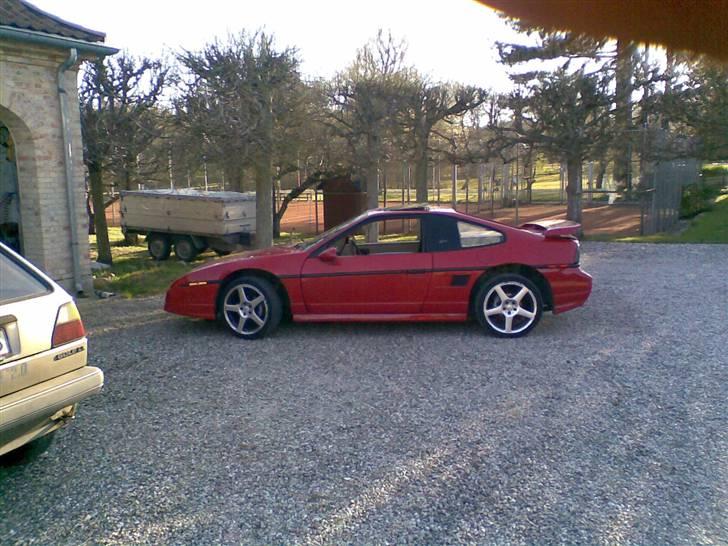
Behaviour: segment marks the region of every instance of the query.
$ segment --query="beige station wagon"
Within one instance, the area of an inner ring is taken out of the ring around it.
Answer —
[[[13,459],[41,451],[50,442],[51,434],[68,423],[74,416],[78,402],[100,391],[103,385],[103,374],[101,370],[87,365],[87,339],[79,313],[71,296],[34,266],[4,245],[0,244],[0,457],[12,451]]]

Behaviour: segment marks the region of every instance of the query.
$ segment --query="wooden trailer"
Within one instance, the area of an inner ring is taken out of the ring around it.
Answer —
[[[238,248],[252,245],[255,229],[255,196],[253,192],[245,193],[183,189],[177,190],[163,189],[155,190],[121,191],[121,224],[123,233],[138,233],[146,236],[149,253],[155,260],[167,260],[173,248],[177,258],[189,262],[209,247],[222,256]]]

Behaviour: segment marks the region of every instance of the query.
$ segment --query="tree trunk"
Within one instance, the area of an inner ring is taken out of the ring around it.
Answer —
[[[607,163],[606,159],[600,159],[598,163],[598,167],[597,172],[596,179],[595,183],[596,189],[603,189],[604,182],[604,178],[606,173]]]
[[[104,201],[102,172],[100,166],[95,164],[88,165],[90,189],[94,212],[93,220],[97,239],[97,261],[103,263],[110,265],[112,264],[112,256],[111,252],[106,219]]]
[[[366,198],[367,210],[375,209],[379,207],[379,186],[378,182],[380,149],[378,135],[369,134],[367,137],[367,149],[368,153],[367,162],[365,170]],[[368,226],[366,237],[368,242],[377,242],[379,237],[377,222],[371,222]]]
[[[428,190],[427,179],[428,167],[427,144],[427,140],[422,141],[418,141],[415,152],[415,176],[416,198],[417,203],[428,203]]]
[[[125,233],[124,236],[124,240],[126,245],[135,246],[139,244],[139,239],[138,234],[134,233]],[[125,168],[124,175],[124,182],[123,186],[125,190],[131,190],[131,180],[129,171]]]
[[[582,220],[581,194],[582,184],[581,180],[582,170],[581,158],[569,158],[567,161],[567,186],[566,190],[567,196],[567,219],[581,224]]]
[[[268,84],[263,84],[260,89],[261,97],[261,102],[264,106],[261,117],[261,126],[262,144],[260,154],[256,163],[256,227],[255,244],[256,248],[267,248],[273,245],[273,207],[272,190],[273,183],[272,178],[273,174],[272,161],[273,126],[272,100],[271,91]]]
[[[273,240],[273,212],[272,189],[272,173],[271,160],[269,154],[264,154],[258,160],[256,166],[256,235],[255,233],[256,248],[266,248],[272,246]]]
[[[617,53],[615,77],[615,92],[616,110],[615,114],[616,130],[614,177],[618,188],[631,190],[631,167],[632,113],[632,93],[633,89],[632,76],[634,71],[633,64],[633,57],[636,47],[634,43],[619,40],[617,44]]]

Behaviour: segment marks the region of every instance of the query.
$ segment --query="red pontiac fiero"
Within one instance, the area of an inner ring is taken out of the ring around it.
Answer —
[[[205,319],[218,319],[235,334],[246,339],[260,338],[274,330],[285,315],[297,322],[412,321],[464,321],[474,317],[488,332],[501,337],[521,337],[535,327],[544,311],[561,313],[583,305],[590,294],[593,279],[579,267],[578,224],[558,221],[535,223],[512,227],[442,208],[422,207],[371,210],[310,240],[296,245],[242,253],[197,268],[173,283],[166,294],[165,311]]]

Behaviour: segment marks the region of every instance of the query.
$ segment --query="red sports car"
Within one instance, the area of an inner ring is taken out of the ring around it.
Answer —
[[[297,322],[352,321],[465,321],[473,316],[488,332],[501,337],[521,337],[535,327],[544,311],[560,313],[583,305],[591,292],[592,278],[579,268],[578,224],[567,222],[541,222],[512,227],[442,208],[414,207],[371,210],[307,242],[238,254],[197,268],[174,282],[166,294],[165,311],[186,316],[221,320],[234,334],[250,340],[271,333],[285,315]]]

